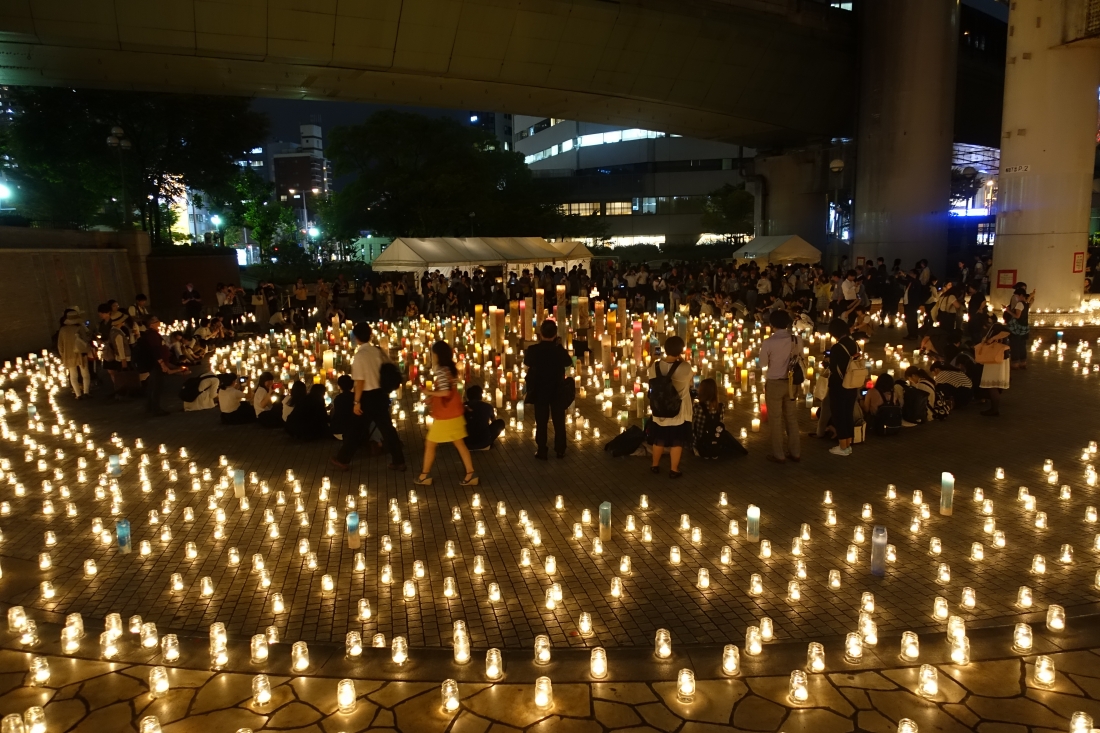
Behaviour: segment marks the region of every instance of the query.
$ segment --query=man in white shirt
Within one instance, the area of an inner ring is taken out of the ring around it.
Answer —
[[[790,331],[791,317],[786,311],[776,310],[771,314],[770,321],[773,331],[772,335],[763,341],[760,354],[760,365],[765,371],[765,398],[772,441],[772,453],[767,456],[768,460],[777,463],[784,463],[788,455],[793,462],[800,462],[800,441],[796,402],[789,397],[787,372],[791,360],[803,347],[801,340]],[[784,437],[784,428],[788,433]]]
[[[383,363],[387,361],[381,349],[369,342],[373,332],[367,323],[361,322],[354,325],[353,332],[359,345],[352,362],[351,376],[354,381],[354,414],[356,418],[350,429],[345,433],[340,450],[332,460],[333,464],[343,470],[348,470],[350,462],[357,450],[365,443],[372,423],[376,426],[391,457],[389,468],[402,471],[406,468],[403,453],[403,446],[391,419],[389,394],[383,391],[380,382],[380,374]]]

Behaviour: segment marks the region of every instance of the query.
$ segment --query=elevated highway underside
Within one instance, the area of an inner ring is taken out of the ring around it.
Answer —
[[[338,100],[492,110],[620,124],[754,145],[799,143],[853,133],[856,49],[853,15],[809,0],[535,0],[173,0],[8,0],[0,4],[0,84],[43,85]]]

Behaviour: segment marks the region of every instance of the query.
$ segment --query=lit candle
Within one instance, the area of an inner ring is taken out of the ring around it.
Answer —
[[[553,704],[553,699],[552,684],[550,678],[544,676],[537,678],[535,685],[535,706],[541,709],[545,709],[550,708]]]
[[[1064,608],[1056,604],[1052,604],[1047,608],[1046,624],[1048,629],[1052,631],[1059,632],[1065,630],[1066,626],[1066,618]]]

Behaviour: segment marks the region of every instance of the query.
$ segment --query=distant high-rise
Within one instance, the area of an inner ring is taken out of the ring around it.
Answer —
[[[292,207],[297,213],[301,226],[307,226],[311,220],[310,210],[318,199],[327,195],[329,191],[329,162],[324,156],[322,130],[320,125],[310,123],[300,125],[301,142],[295,146],[284,143],[275,143],[270,146],[280,150],[271,154],[271,174],[280,202]]]
[[[469,116],[469,125],[493,134],[501,144],[503,149],[509,151],[513,149],[513,115],[509,113],[501,113],[477,111],[470,111]]]

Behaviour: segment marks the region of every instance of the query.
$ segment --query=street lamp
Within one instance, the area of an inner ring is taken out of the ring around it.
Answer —
[[[309,227],[308,233],[311,238],[316,238],[320,233],[318,227]]]
[[[211,222],[215,227],[215,240],[220,244],[224,245],[224,242],[221,236],[220,225],[222,222],[221,216],[214,214],[216,215],[211,216]]]
[[[112,127],[106,141],[107,145],[118,150],[118,155],[120,175],[120,181],[122,209],[122,222],[124,226],[129,227],[130,212],[127,206],[126,199],[126,192],[122,154],[122,151],[130,150],[132,146],[131,142],[125,135],[124,129],[117,125]]]
[[[12,196],[12,191],[9,185],[4,183],[0,183],[0,211],[4,211],[4,202]]]

